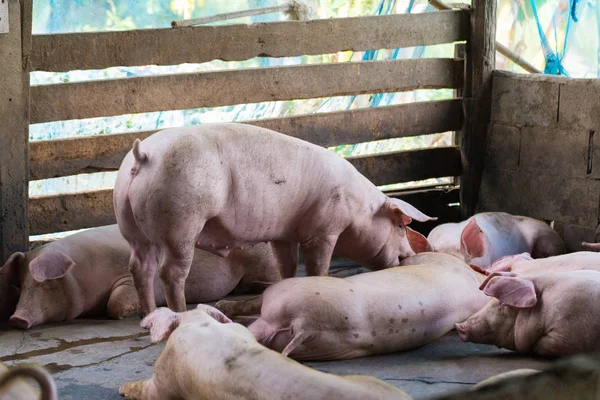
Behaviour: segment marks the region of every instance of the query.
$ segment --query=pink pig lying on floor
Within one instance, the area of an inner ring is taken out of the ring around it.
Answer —
[[[124,158],[117,177],[114,194],[115,211],[120,230],[132,247],[131,270],[140,301],[140,315],[146,315],[155,307],[152,283],[157,269],[164,287],[168,306],[175,311],[185,311],[184,283],[191,265],[195,247],[226,256],[230,250],[270,240],[275,247],[280,243],[300,243],[308,275],[323,275],[327,273],[333,252],[365,266],[377,269],[397,266],[400,259],[415,254],[414,241],[419,242],[418,252],[426,238],[406,227],[412,220],[427,221],[432,219],[407,203],[386,196],[342,157],[322,147],[266,129],[248,125],[231,123],[190,126],[159,131],[141,142],[136,141],[131,152]]]
[[[232,322],[217,309],[201,304],[197,309],[177,314],[166,308],[157,309],[143,320],[141,325],[150,329],[152,341],[157,342],[168,339],[165,349],[155,363],[153,376],[149,380],[124,383],[118,391],[128,399],[151,400],[177,399],[182,400],[233,400],[254,399],[275,400],[285,399],[328,400],[356,399],[367,400],[410,400],[411,398],[402,391],[373,377],[365,376],[339,376],[318,371],[302,365],[260,345],[244,326]]]
[[[562,272],[582,270],[593,270],[600,271],[600,254],[595,252],[581,251],[540,259],[533,259],[529,253],[523,253],[515,255],[502,257],[484,270],[472,265],[474,269],[487,275],[494,273],[514,272],[520,275],[533,275],[550,272]]]
[[[130,249],[126,240],[121,235],[116,224],[87,230],[44,245],[26,253],[14,253],[0,270],[0,316],[4,319],[10,316],[10,323],[15,327],[26,329],[43,323],[73,319],[79,316],[107,315],[112,318],[119,319],[137,312],[139,302],[128,268]],[[225,296],[237,286],[244,287],[255,282],[272,282],[280,280],[281,264],[288,258],[278,256],[270,244],[261,243],[255,246],[232,252],[226,259],[201,250],[196,250],[193,262],[194,266],[186,282],[186,297],[191,302],[197,303],[217,300]],[[154,283],[157,304],[164,305],[165,299],[160,282],[157,278]],[[289,253],[297,252],[297,246],[290,246]],[[288,270],[295,269],[295,264],[283,269]]]
[[[242,302],[222,301],[216,305],[229,316],[260,314],[259,318],[248,327],[261,344],[298,360],[338,360],[411,349],[433,341],[453,329],[455,323],[462,321],[484,307],[488,299],[478,288],[485,276],[472,270],[465,262],[451,255],[439,253],[422,253],[403,261],[404,266],[356,275],[343,279],[331,277],[307,277],[286,279],[271,286],[261,296]]]
[[[493,297],[485,307],[464,322],[456,324],[456,328],[462,341],[489,344],[520,352],[531,352],[542,355],[553,356],[560,356],[600,350],[600,271],[580,270],[579,271],[551,272],[530,276],[517,275],[513,272],[493,272],[481,286],[484,293]]]
[[[476,215],[460,223],[448,223],[437,226],[428,235],[427,240],[434,251],[452,254],[475,266],[486,268],[501,257],[526,252],[532,254],[533,258],[541,258],[566,253],[565,245],[557,233],[548,225],[541,221],[535,219],[498,212],[484,212]]]

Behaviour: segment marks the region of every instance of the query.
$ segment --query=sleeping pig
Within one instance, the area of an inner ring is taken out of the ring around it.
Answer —
[[[426,242],[423,236],[406,228],[412,220],[425,221],[432,219],[407,203],[386,196],[342,157],[322,147],[260,127],[232,123],[190,126],[159,131],[141,142],[137,140],[123,161],[117,177],[114,194],[115,213],[121,232],[132,247],[131,270],[140,301],[140,314],[145,315],[155,308],[153,281],[157,269],[164,287],[168,306],[175,311],[185,311],[184,282],[189,271],[195,247],[225,256],[234,249],[265,241],[300,243],[308,275],[323,275],[327,273],[333,251],[366,267],[377,269],[397,266],[401,259],[415,254],[414,242],[421,246]]]
[[[168,339],[165,349],[156,361],[152,378],[144,381],[128,382],[120,387],[119,392],[127,399],[150,400],[173,399],[189,400],[202,399],[220,400],[233,399],[278,399],[335,400],[350,399],[373,400],[411,400],[407,394],[391,385],[370,376],[339,376],[318,371],[291,360],[260,345],[246,328],[231,321],[217,310],[207,305],[199,305],[197,309],[181,313],[175,313],[165,308],[157,309],[143,320],[141,325],[150,329],[152,341],[157,342]]]
[[[536,219],[499,212],[484,212],[476,215],[460,223],[450,223],[439,225],[429,233],[427,240],[434,251],[452,254],[475,266],[485,268],[501,257],[526,252],[530,253],[534,258],[541,258],[565,253],[566,249],[562,239],[549,225]]]
[[[487,277],[482,286],[484,293],[493,297],[485,307],[464,322],[456,324],[456,329],[462,341],[489,344],[519,352],[529,352],[549,356],[561,356],[600,350],[600,272],[591,270],[545,273],[532,276],[524,276],[509,272],[493,273]]]
[[[14,253],[0,270],[0,312],[5,319],[12,313],[10,323],[15,327],[26,329],[42,323],[74,319],[79,316],[104,315],[118,319],[136,312],[138,308],[138,299],[128,267],[130,252],[128,244],[120,234],[116,224],[87,230],[44,245],[26,253]],[[257,281],[272,282],[280,280],[280,269],[289,271],[290,277],[294,275],[296,262],[281,268],[288,258],[294,259],[297,253],[297,245],[287,249],[289,254],[278,253],[272,244],[261,243],[253,247],[232,252],[226,259],[201,250],[195,251],[194,268],[186,283],[186,297],[191,302],[207,302],[222,298],[239,284],[244,285]],[[165,304],[164,292],[157,279],[154,283],[157,304]]]
[[[260,296],[243,302],[221,301],[216,304],[229,318],[242,314],[261,314],[259,318],[248,327],[260,343],[298,360],[338,360],[411,349],[433,341],[453,329],[455,323],[462,321],[478,311],[487,303],[488,299],[478,288],[485,276],[472,270],[467,264],[454,256],[438,253],[423,253],[403,261],[404,266],[356,275],[343,279],[331,277],[307,277],[286,279],[271,286]]]

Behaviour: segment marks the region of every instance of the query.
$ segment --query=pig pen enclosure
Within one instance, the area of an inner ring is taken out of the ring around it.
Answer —
[[[594,137],[600,122],[596,101],[600,87],[597,81],[510,74],[494,71],[496,6],[494,1],[473,0],[472,7],[426,13],[235,25],[42,35],[31,35],[31,1],[3,0],[0,12],[0,159],[1,256],[4,262],[11,253],[28,249],[30,236],[115,224],[111,189],[28,197],[28,181],[117,169],[135,139],[149,137],[150,131],[28,142],[30,124],[150,112],[336,96],[401,92],[418,89],[455,89],[455,98],[448,99],[248,121],[325,147],[456,131],[455,145],[350,157],[350,162],[377,186],[451,177],[453,183],[387,193],[439,218],[435,223],[415,224],[414,228],[425,234],[437,223],[455,221],[482,210],[514,212],[551,221],[573,251],[581,240],[595,241],[600,191]],[[0,334],[0,362],[39,362],[54,373],[61,399],[119,399],[117,388],[121,382],[149,377],[162,345],[151,346],[146,332],[139,328],[137,317],[118,321],[86,319],[40,327],[24,332],[3,328]],[[494,374],[522,367],[544,368],[548,361],[518,356],[491,346],[464,344],[452,332],[438,341],[414,351],[339,362],[307,363],[317,369],[342,374],[369,374],[389,382],[419,399],[453,390],[463,389]],[[171,65],[217,60],[236,61],[260,57],[286,57],[434,45],[456,42],[455,57],[353,62],[229,70],[39,85],[30,85],[31,71],[97,70],[117,66]]]

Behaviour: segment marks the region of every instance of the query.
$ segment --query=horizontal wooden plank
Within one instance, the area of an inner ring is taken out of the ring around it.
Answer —
[[[95,191],[90,191],[68,194],[48,195],[31,197],[29,203],[29,213],[30,235],[34,235],[73,230],[115,223],[112,195],[112,188]],[[349,160],[359,171],[377,185],[424,179],[443,176],[454,176],[460,174],[460,151],[454,147],[449,147],[391,153],[373,156],[353,158]]]
[[[468,12],[463,11],[443,11],[439,12],[300,21],[273,22],[249,25],[203,26],[173,29],[155,29],[112,32],[76,33],[33,36],[33,49],[31,57],[32,70],[63,71],[82,69],[100,69],[116,66],[173,65],[185,63],[201,63],[218,59],[226,61],[239,61],[257,57],[278,57],[325,54],[348,50],[356,51],[410,47],[420,45],[432,45],[467,40],[469,28]]]
[[[463,73],[463,61],[448,59],[404,59],[400,60],[357,62],[264,68],[142,77],[32,86],[30,90],[31,96],[31,123],[110,116],[170,110],[178,110],[283,100],[301,99],[385,92],[394,92],[418,89],[462,88]]]
[[[264,127],[326,147],[343,144],[352,144],[396,137],[412,136],[458,130],[461,126],[462,112],[462,104],[461,99],[446,100],[414,103],[363,109],[249,121],[245,123]],[[127,133],[30,142],[30,180],[34,180],[85,173],[116,170],[136,138],[144,139],[156,131]]]
[[[377,186],[395,183],[422,180],[431,178],[453,176],[459,175],[461,171],[461,161],[460,152],[457,147],[440,147],[428,149],[378,154],[374,156],[364,156],[347,158],[359,171],[367,177]]]

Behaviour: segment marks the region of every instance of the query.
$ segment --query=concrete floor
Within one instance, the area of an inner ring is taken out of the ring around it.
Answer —
[[[165,345],[151,345],[147,332],[139,327],[139,318],[133,317],[121,321],[95,319],[77,320],[70,322],[37,327],[27,331],[12,330],[6,326],[0,327],[0,360],[8,365],[23,362],[37,362],[47,367],[53,374],[58,386],[60,399],[120,399],[117,389],[122,382],[151,377],[153,364]],[[464,389],[490,376],[517,368],[545,368],[550,361],[520,356],[489,346],[462,343],[452,332],[437,341],[413,351],[343,361],[306,363],[311,366],[323,371],[339,374],[366,374],[382,379],[402,389],[417,399],[423,399],[449,392]]]

